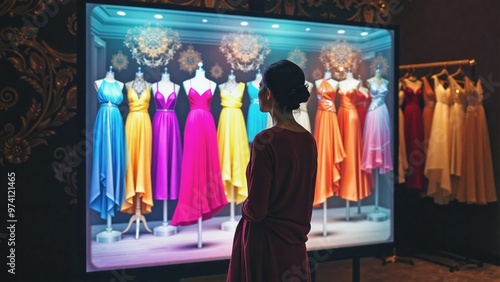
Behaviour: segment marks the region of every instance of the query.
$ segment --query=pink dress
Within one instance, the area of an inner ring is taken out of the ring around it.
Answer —
[[[385,103],[385,99],[388,92],[388,81],[384,80],[382,84],[378,85],[374,82],[370,81],[370,95],[372,99],[366,117],[363,138],[364,144],[362,158],[362,170],[371,173],[373,169],[379,169],[379,173],[382,174],[392,171],[393,167],[392,160],[390,127],[391,121],[389,115],[388,109]]]
[[[182,225],[189,225],[197,223],[199,217],[203,220],[209,219],[223,208],[228,203],[225,194],[221,173],[215,124],[213,117],[210,111],[210,106],[213,96],[210,88],[200,95],[191,86],[188,92],[188,99],[190,106],[190,111],[186,120],[184,135],[184,151],[182,160],[182,164],[180,188],[178,202],[172,220],[171,224],[175,226]]]
[[[177,98],[174,85],[173,93],[166,95],[156,90],[155,97],[156,112],[153,119],[153,137],[152,174],[153,194],[154,198],[159,200],[174,199],[178,198],[182,156],[182,149],[179,126],[177,117],[175,113],[175,106]],[[156,88],[158,90],[158,83]]]

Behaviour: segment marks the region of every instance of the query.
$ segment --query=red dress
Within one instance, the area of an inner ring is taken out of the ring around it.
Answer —
[[[424,190],[425,188],[424,181],[425,149],[424,132],[422,112],[420,105],[420,102],[422,98],[422,88],[419,88],[415,93],[411,87],[406,87],[404,91],[405,93],[405,98],[404,119],[406,148],[408,160],[408,172],[406,178],[406,182],[407,188],[413,189]]]
[[[262,281],[310,281],[310,272],[305,243],[310,229],[310,222],[312,213],[317,162],[317,150],[313,136],[308,132],[296,132],[274,127],[258,133],[252,145],[250,162],[247,168],[248,198],[243,202],[242,211],[242,217],[235,232],[232,253],[228,273],[227,280],[232,282],[241,281],[255,282]]]

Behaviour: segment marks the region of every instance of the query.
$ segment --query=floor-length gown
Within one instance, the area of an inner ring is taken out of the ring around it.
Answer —
[[[448,80],[451,96],[450,121],[449,130],[450,128],[450,172],[452,176],[452,193],[455,197],[457,192],[459,179],[462,173],[462,162],[464,150],[464,143],[465,133],[464,129],[465,109],[465,92],[464,90],[453,77],[449,76]]]
[[[103,80],[97,92],[97,97],[100,107],[97,113],[94,125],[92,172],[90,187],[90,193],[89,204],[92,209],[100,213],[101,219],[106,219],[108,215],[115,216],[115,210],[120,210],[122,197],[125,186],[126,154],[126,144],[123,119],[118,107],[122,102],[123,98],[122,87],[117,81],[111,82]]]
[[[423,173],[425,161],[423,120],[420,106],[420,102],[422,98],[422,87],[415,90],[405,85],[405,101],[404,116],[406,149],[408,161],[408,170],[406,176],[406,187],[412,189],[416,189],[423,192],[425,188],[424,185],[424,175]]]
[[[222,109],[220,115],[217,130],[217,135],[219,154],[221,163],[222,177],[228,201],[232,201],[232,189],[234,189],[235,202],[240,203],[245,200],[248,194],[247,187],[247,182],[245,172],[250,156],[250,152],[247,140],[247,135],[244,118],[241,109],[243,92],[244,94],[245,84],[240,82],[236,88],[234,94],[222,88],[220,92]]]
[[[401,89],[398,94],[399,102],[399,107],[398,111],[399,115],[399,120],[398,127],[399,131],[398,136],[399,134],[398,157],[398,183],[405,183],[405,173],[408,168],[408,164],[407,157],[405,137],[404,124],[404,116],[402,108],[403,102],[404,104],[405,92]]]
[[[340,164],[346,156],[340,134],[335,105],[335,97],[336,91],[326,79],[323,79],[317,90],[319,96],[318,107],[315,120],[314,135],[317,143],[318,151],[318,163],[315,194],[314,205],[320,204],[326,201],[330,197],[334,195],[339,195],[340,181],[341,177],[340,172]]]
[[[253,142],[255,135],[267,127],[267,121],[269,114],[266,112],[261,112],[259,105],[258,93],[259,89],[254,86],[253,82],[249,82],[248,84],[247,91],[250,99],[250,103],[247,114],[247,118],[246,123],[247,127],[248,141],[249,143]]]
[[[385,102],[388,91],[388,81],[384,80],[382,84],[378,85],[373,81],[370,82],[370,95],[372,98],[366,117],[364,132],[363,136],[364,142],[362,158],[362,169],[368,173],[372,173],[372,169],[378,169],[380,174],[385,174],[393,170],[391,140],[391,133],[390,126],[391,122],[388,109]]]
[[[182,147],[180,135],[180,131],[177,117],[175,112],[175,108],[177,97],[174,84],[173,92],[166,95],[157,90],[155,94],[155,98],[156,112],[153,119],[153,143],[152,166],[152,181],[154,198],[159,200],[176,199],[178,198],[182,157]]]
[[[299,109],[292,112],[295,120],[303,127],[310,132],[311,132],[310,118],[309,115],[307,107],[308,102],[304,102],[299,104]]]
[[[205,220],[210,218],[227,204],[224,188],[222,181],[215,124],[213,117],[210,111],[210,105],[213,95],[209,86],[206,91],[200,94],[194,88],[190,87],[187,92],[190,109],[185,124],[183,153],[180,188],[178,202],[171,223],[173,226],[196,224],[199,218]]]
[[[351,89],[345,92],[345,93],[339,88],[338,93],[340,100],[340,105],[338,113],[338,121],[340,134],[346,155],[340,165],[340,197],[350,201],[358,201],[370,195],[370,190],[368,177],[366,172],[362,170],[362,136],[361,125],[355,105],[355,101],[357,94],[357,89]]]
[[[368,111],[368,108],[370,104],[371,100],[369,93],[366,93],[369,95],[366,95],[359,90],[358,89],[356,100],[356,108],[358,115],[361,127],[361,132],[365,131],[364,130],[366,115]]]
[[[461,202],[472,204],[484,204],[497,201],[490,147],[489,136],[484,109],[482,105],[483,95],[483,91],[480,79],[476,85],[466,76],[464,86],[467,103],[467,107],[464,124],[464,129],[466,136],[462,166],[462,174],[459,180],[457,199]]]
[[[153,203],[151,179],[152,131],[151,120],[148,111],[150,99],[150,88],[147,86],[139,96],[134,89],[133,84],[128,88],[129,113],[126,120],[125,127],[126,137],[128,149],[128,165],[126,175],[126,186],[124,200],[121,208],[122,212],[133,214],[136,210],[136,195],[139,197],[141,214],[150,213]]]
[[[436,95],[436,103],[432,122],[424,173],[428,180],[427,195],[433,198],[435,203],[442,204],[447,204],[452,198],[450,167],[450,134],[449,127],[450,109],[449,105],[451,97],[450,92],[450,88],[445,89],[437,77],[433,75],[434,85],[434,91]]]
[[[423,85],[423,89],[424,107],[422,112],[423,120],[424,131],[425,149],[424,153],[427,153],[432,123],[433,116],[436,100],[436,96],[433,89],[430,84],[425,75],[422,79]]]

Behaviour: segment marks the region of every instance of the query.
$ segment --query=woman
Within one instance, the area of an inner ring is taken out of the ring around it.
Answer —
[[[305,77],[300,67],[289,61],[283,60],[270,65],[264,72],[259,91],[259,104],[261,112],[269,112],[273,118],[274,126],[257,134],[253,140],[250,161],[247,169],[248,197],[242,204],[242,217],[235,232],[232,254],[228,274],[227,281],[280,281],[290,279],[310,282],[310,274],[305,243],[309,232],[313,203],[317,161],[317,151],[313,136],[295,121],[292,111],[299,108],[299,104],[308,100],[310,95],[305,85]]]

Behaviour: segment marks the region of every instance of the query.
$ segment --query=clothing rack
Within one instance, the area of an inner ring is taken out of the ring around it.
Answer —
[[[448,61],[436,62],[424,63],[414,64],[400,65],[399,68],[401,70],[410,69],[421,68],[440,67],[444,67],[458,65],[468,65],[472,67],[476,65],[477,61],[474,59],[465,59],[463,60],[458,60]]]

